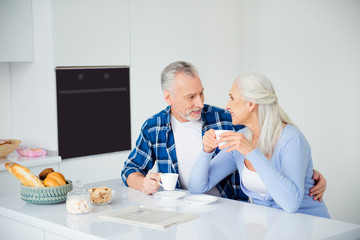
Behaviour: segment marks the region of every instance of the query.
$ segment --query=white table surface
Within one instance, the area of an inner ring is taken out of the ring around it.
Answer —
[[[0,197],[0,216],[4,217],[74,239],[129,239],[133,240],[140,239],[241,239],[353,239],[360,238],[360,225],[301,214],[289,214],[281,210],[256,205],[237,201],[220,198],[213,203],[199,207],[195,207],[185,202],[183,198],[176,200],[165,200],[125,187],[120,179],[90,184],[85,187],[93,187],[106,186],[115,189],[115,196],[111,204],[104,206],[96,206],[91,213],[82,215],[74,215],[67,213],[65,203],[50,205],[32,205],[25,202],[18,196]],[[174,211],[195,213],[199,215],[197,219],[161,230],[152,229],[133,225],[111,222],[99,219],[102,214],[127,207],[132,205]]]

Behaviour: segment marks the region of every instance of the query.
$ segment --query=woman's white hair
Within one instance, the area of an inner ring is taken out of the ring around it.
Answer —
[[[243,97],[243,101],[249,101],[258,104],[258,113],[260,132],[259,140],[257,146],[263,154],[271,156],[274,148],[283,129],[283,123],[294,125],[278,103],[278,98],[275,92],[272,84],[268,78],[261,74],[255,73],[248,73],[239,76],[235,80],[236,85],[238,90]],[[246,128],[245,133],[246,138],[251,141],[253,134],[250,129]]]

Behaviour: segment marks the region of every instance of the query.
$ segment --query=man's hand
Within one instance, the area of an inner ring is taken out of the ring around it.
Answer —
[[[143,182],[141,190],[142,191],[145,193],[150,195],[151,194],[157,192],[160,186],[158,182],[158,181],[162,180],[161,179],[158,173],[148,173],[144,179],[143,178]]]
[[[319,172],[314,169],[313,170],[313,178],[315,181],[315,186],[310,189],[310,193],[309,196],[313,196],[313,198],[316,202],[317,199],[320,203],[322,199],[325,191],[326,189],[326,184],[327,182],[325,178]]]
[[[160,186],[158,182],[159,180],[160,182],[160,177],[158,173],[148,173],[145,177],[145,175],[139,172],[133,172],[128,176],[127,181],[127,185],[132,188],[150,195],[151,194],[157,192],[157,191]]]

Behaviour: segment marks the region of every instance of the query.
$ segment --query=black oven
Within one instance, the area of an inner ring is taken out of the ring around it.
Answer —
[[[56,70],[57,94],[58,145],[59,155],[64,159],[127,150],[131,149],[130,110],[129,67],[58,67]]]

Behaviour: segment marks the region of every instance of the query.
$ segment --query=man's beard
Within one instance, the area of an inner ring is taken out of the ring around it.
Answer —
[[[185,115],[179,112],[180,115],[185,119],[189,121],[197,121],[201,119],[201,112],[198,117],[191,117],[191,115],[190,115],[192,112],[201,111],[201,109],[194,109],[196,110],[191,110],[186,113]]]

